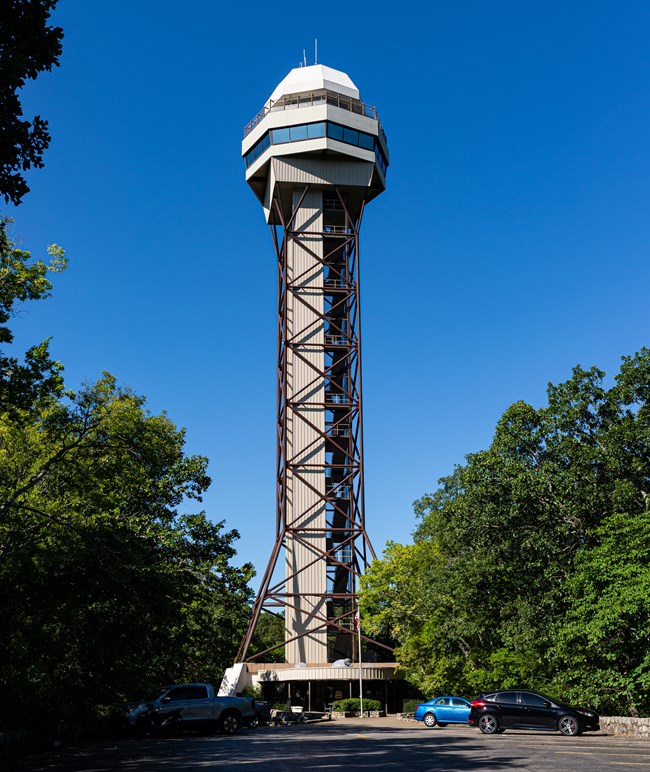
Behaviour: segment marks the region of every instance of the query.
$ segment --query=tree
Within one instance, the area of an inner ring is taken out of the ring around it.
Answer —
[[[564,586],[568,600],[566,615],[558,627],[557,641],[550,653],[552,666],[556,668],[558,685],[570,696],[580,696],[602,711],[620,711],[634,715],[650,715],[650,514],[650,351],[644,349],[633,357],[625,357],[614,388],[608,394],[611,409],[617,418],[601,445],[602,465],[611,470],[610,503],[607,513],[593,530],[587,543],[577,550],[573,572]]]
[[[184,454],[185,434],[164,415],[150,415],[143,398],[118,384],[110,374],[74,393],[65,390],[61,365],[50,357],[48,340],[31,348],[22,358],[8,353],[14,338],[9,323],[23,303],[48,297],[52,288],[50,275],[66,268],[62,249],[49,247],[50,261],[35,260],[10,240],[5,219],[0,224],[0,592],[0,725],[20,728],[73,718],[100,715],[119,698],[140,698],[163,681],[192,680],[218,681],[235,654],[250,612],[252,565],[232,566],[238,534],[193,509],[210,483],[205,457]],[[21,172],[40,166],[50,139],[45,120],[24,121],[18,91],[39,73],[59,64],[62,30],[47,23],[58,0],[6,0],[0,7],[0,195],[17,206],[29,189]]]
[[[420,522],[415,534],[415,544],[394,560],[397,548],[393,546],[378,568],[373,564],[364,585],[361,602],[370,614],[385,618],[401,644],[400,657],[411,679],[426,691],[454,689],[467,692],[532,683],[539,688],[573,694],[589,683],[602,690],[597,703],[624,710],[647,702],[641,695],[648,665],[640,656],[642,645],[626,634],[620,647],[601,636],[609,661],[622,657],[631,676],[614,684],[612,676],[600,685],[586,677],[588,662],[569,656],[571,619],[577,620],[573,635],[587,616],[587,604],[576,606],[579,587],[585,592],[586,571],[593,579],[602,560],[604,530],[615,515],[631,521],[646,512],[650,478],[650,350],[644,349],[633,357],[626,357],[613,387],[605,388],[603,371],[576,367],[568,382],[548,387],[548,406],[538,409],[519,401],[502,416],[489,449],[468,455],[465,463],[441,481],[438,490],[414,503]],[[627,530],[619,560],[634,554],[636,569],[646,548],[641,541],[642,528]],[[648,623],[648,608],[636,602],[634,626],[644,642]],[[621,604],[615,625],[631,632]],[[619,574],[608,579],[611,593],[623,586]],[[391,598],[391,611],[382,611],[385,597]],[[616,606],[608,603],[607,614],[616,615]],[[574,669],[582,661],[584,679]],[[634,582],[644,574],[634,571]]]
[[[254,573],[249,563],[238,569],[231,565],[237,533],[209,521],[203,512],[180,510],[199,501],[209,483],[206,458],[184,454],[185,435],[164,415],[149,415],[143,398],[120,386],[110,374],[74,393],[64,390],[61,365],[51,360],[46,342],[29,350],[24,360],[0,352],[0,656],[0,724],[22,727],[46,720],[96,715],[121,697],[141,697],[160,682],[180,680],[219,681],[224,668],[231,663],[248,619],[251,593],[247,583]],[[22,303],[47,297],[52,287],[47,273],[66,267],[61,249],[52,248],[50,264],[36,260],[10,242],[4,227],[0,229],[0,342],[10,344],[13,338],[9,323]]]
[[[557,641],[550,654],[559,674],[557,680],[566,696],[581,699],[598,710],[609,713],[622,710],[634,716],[650,715],[650,509],[633,515],[617,513],[610,516],[593,532],[597,542],[592,548],[579,551],[576,557],[575,571],[566,584],[566,591],[570,599],[565,618],[558,631]]]
[[[276,646],[284,641],[285,633],[285,620],[284,615],[263,611],[260,615],[256,626],[255,631],[250,648],[250,655],[263,652]],[[264,655],[262,661],[267,662],[285,662],[285,650],[283,645],[270,651]]]
[[[42,72],[58,64],[62,48],[63,33],[61,28],[48,25],[50,15],[59,0],[4,0],[0,7],[0,193],[7,203],[19,204],[29,188],[22,173],[32,167],[43,167],[43,154],[50,142],[48,123],[37,115],[31,121],[23,119],[23,111],[18,91],[24,87],[27,79],[34,79]]]
[[[27,409],[48,395],[63,395],[62,366],[50,358],[48,340],[36,345],[28,350],[23,361],[6,353],[5,348],[13,342],[13,334],[8,323],[26,301],[48,298],[53,286],[47,274],[62,272],[67,266],[63,251],[58,245],[52,245],[47,249],[51,260],[47,263],[42,260],[33,260],[29,252],[20,249],[10,239],[6,229],[12,221],[7,218],[0,220],[0,347],[0,409]]]
[[[450,598],[440,580],[443,558],[436,544],[430,540],[420,540],[412,545],[388,544],[382,558],[374,561],[360,580],[360,610],[364,630],[377,638],[396,643],[395,656],[409,678],[423,693],[438,694],[446,689],[448,684],[459,679],[463,669],[464,657],[446,646],[450,624],[461,628],[461,620],[453,612]]]
[[[140,697],[160,682],[191,679],[217,681],[233,657],[249,616],[251,565],[235,568],[231,564],[237,531],[224,531],[222,523],[210,523],[202,512],[182,515],[178,508],[184,502],[199,500],[208,483],[205,458],[183,454],[184,435],[167,417],[147,414],[143,399],[116,384],[108,374],[96,384],[82,389],[70,405],[50,397],[29,414],[6,413],[0,417],[0,612],[3,634],[0,644],[0,718],[6,722],[49,716],[91,715],[120,697]]]

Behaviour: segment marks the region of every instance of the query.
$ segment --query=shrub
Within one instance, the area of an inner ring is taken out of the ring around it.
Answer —
[[[359,712],[361,708],[359,698],[349,698],[336,701],[333,704],[333,711],[338,712]],[[363,707],[364,711],[382,711],[382,704],[377,700],[363,698]]]
[[[245,686],[242,692],[242,696],[252,697],[256,702],[263,700],[262,690],[260,686]]]

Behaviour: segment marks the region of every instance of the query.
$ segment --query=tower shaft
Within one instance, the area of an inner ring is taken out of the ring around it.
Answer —
[[[365,535],[363,513],[363,474],[358,277],[358,222],[353,222],[346,208],[344,194],[336,188],[315,189],[309,186],[293,191],[294,215],[285,228],[278,255],[284,309],[279,330],[278,481],[278,510],[283,527],[277,538],[285,540],[286,659],[291,662],[328,662],[338,658],[353,657],[353,617],[356,610],[356,582],[371,550]],[[305,629],[309,634],[292,639]]]

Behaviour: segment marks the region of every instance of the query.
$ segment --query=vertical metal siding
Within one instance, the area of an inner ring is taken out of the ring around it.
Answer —
[[[374,168],[374,161],[335,161],[330,158],[322,160],[308,158],[286,157],[273,158],[271,163],[273,181],[301,184],[312,183],[318,184],[358,186],[364,188],[370,185]]]
[[[325,479],[322,467],[325,460],[324,442],[317,432],[299,417],[304,414],[314,426],[324,432],[324,383],[319,379],[309,387],[315,376],[315,370],[295,356],[290,348],[288,352],[287,373],[288,400],[297,404],[289,409],[287,422],[288,454],[295,464],[319,464],[322,468],[311,471],[302,466],[300,479],[289,473],[288,486],[290,506],[287,512],[287,522],[304,527],[325,528],[325,508],[321,498],[306,482],[322,495],[325,491]],[[304,358],[313,363],[317,370],[323,370],[323,323],[319,316],[323,311],[323,266],[308,252],[297,244],[291,243],[288,270],[288,282],[296,282],[300,301],[290,292],[288,296],[288,334]],[[325,550],[325,537],[321,534],[311,536],[305,533],[299,542],[290,534],[287,539],[286,558],[286,577],[293,577],[293,586],[287,590],[292,593],[298,610],[287,608],[287,636],[298,635],[317,625],[313,619],[302,611],[324,616],[324,601],[311,595],[323,595],[326,591],[326,579],[324,563],[310,546],[310,542]],[[295,218],[295,229],[306,235],[297,238],[319,257],[323,256],[322,229],[322,192],[314,190],[307,193]],[[286,656],[289,662],[312,662],[327,661],[327,633],[322,629],[287,645]],[[295,190],[293,194],[293,207],[298,205],[303,190]],[[319,344],[319,349],[310,348],[309,344]]]

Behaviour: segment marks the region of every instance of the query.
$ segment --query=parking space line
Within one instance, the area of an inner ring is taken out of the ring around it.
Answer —
[[[646,754],[639,754],[632,752],[631,759],[640,759],[640,761],[633,763],[642,763],[650,766],[650,755]],[[621,757],[626,755],[626,751],[624,750],[617,753],[613,752],[607,753],[598,753],[597,755],[601,757]],[[594,755],[596,752],[591,753],[575,751],[556,751],[560,755]],[[627,762],[610,762],[613,763],[629,763]]]

